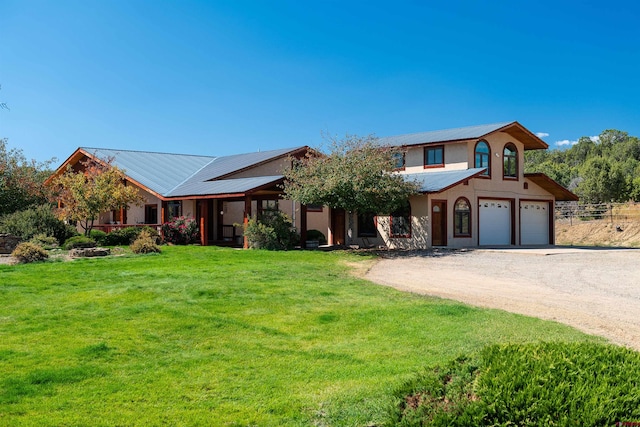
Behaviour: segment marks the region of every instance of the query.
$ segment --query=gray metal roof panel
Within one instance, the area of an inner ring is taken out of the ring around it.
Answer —
[[[217,157],[192,155],[149,152],[82,147],[86,152],[104,160],[113,158],[112,165],[124,171],[127,176],[153,191],[159,194],[164,195],[186,180],[196,171],[200,170],[206,165],[212,162]]]
[[[460,140],[475,139],[479,138],[504,127],[515,122],[503,122],[499,123],[473,126],[458,128],[408,134],[394,136],[382,137],[378,139],[378,143],[382,146],[405,146],[414,145],[435,143]]]
[[[434,172],[427,172],[408,174],[403,175],[410,181],[417,181],[420,185],[420,191],[427,193],[432,193],[441,191],[464,181],[484,171],[487,168],[473,168],[469,169]]]
[[[228,194],[245,193],[256,188],[278,182],[284,178],[281,174],[276,176],[262,176],[245,178],[229,179],[210,181],[200,181],[190,180],[172,191],[165,196],[169,197],[182,197],[193,196],[216,195]]]

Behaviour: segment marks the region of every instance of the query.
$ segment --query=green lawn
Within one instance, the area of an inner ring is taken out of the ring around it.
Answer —
[[[549,340],[577,341],[594,339],[562,325],[498,311],[475,308],[453,302],[398,292],[351,276],[347,264],[371,261],[369,257],[346,253],[242,251],[209,247],[165,247],[160,255],[130,256],[0,267],[0,425],[76,426],[95,425],[205,425],[256,426],[309,425],[356,426],[379,421],[391,400],[391,391],[422,367],[439,364],[492,343]]]

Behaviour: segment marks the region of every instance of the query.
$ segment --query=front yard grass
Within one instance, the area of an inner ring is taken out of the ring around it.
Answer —
[[[350,265],[366,262],[369,258],[349,253],[241,251],[211,247],[165,247],[162,254],[115,257],[0,267],[0,425],[76,426],[87,425],[223,425],[227,426],[366,425],[383,419],[392,400],[392,391],[425,366],[440,364],[493,343],[545,341],[592,341],[596,339],[559,324],[493,310],[475,308],[445,300],[408,294],[377,286],[349,274]]]

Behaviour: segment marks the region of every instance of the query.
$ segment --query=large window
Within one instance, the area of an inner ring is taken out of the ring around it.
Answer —
[[[462,197],[456,201],[454,208],[454,237],[471,237],[471,216],[470,203],[466,198]]]
[[[145,224],[157,224],[158,222],[158,208],[156,204],[152,204],[154,205],[145,205]]]
[[[433,147],[424,147],[424,168],[440,167],[444,166],[444,146],[435,146]]]
[[[167,216],[169,221],[170,221],[174,218],[179,218],[182,214],[182,201],[170,201],[168,202],[167,203]]]
[[[358,222],[358,237],[376,237],[377,235],[376,221],[375,220],[376,215],[372,213],[359,213],[357,218]]]
[[[517,150],[514,144],[509,143],[504,147],[503,158],[504,163],[503,176],[505,178],[517,178],[518,169],[517,154]]]
[[[406,238],[411,237],[411,210],[409,202],[405,202],[407,203],[401,208],[392,213],[390,219],[391,237],[404,237]]]
[[[487,169],[481,174],[484,176],[490,176],[490,149],[488,143],[485,141],[480,141],[476,144],[475,151],[475,159],[474,168],[485,168]]]

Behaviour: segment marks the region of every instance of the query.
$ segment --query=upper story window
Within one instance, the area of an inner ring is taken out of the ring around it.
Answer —
[[[486,141],[480,141],[476,144],[475,151],[475,155],[474,168],[487,168],[482,174],[482,176],[490,176],[490,158],[491,160],[490,151],[490,147]]]
[[[403,152],[394,152],[392,155],[394,169],[399,170],[403,170],[405,167],[405,153]]]
[[[504,163],[503,174],[504,178],[518,178],[518,172],[517,149],[513,143],[509,143],[504,147],[503,158]]]
[[[444,146],[440,145],[441,146],[425,147],[424,150],[424,168],[440,167],[444,167]]]

